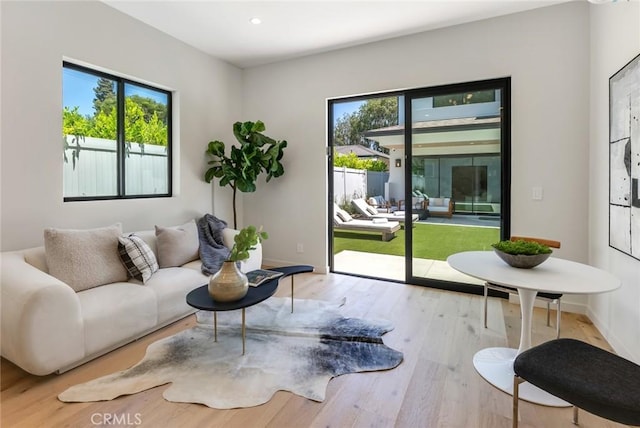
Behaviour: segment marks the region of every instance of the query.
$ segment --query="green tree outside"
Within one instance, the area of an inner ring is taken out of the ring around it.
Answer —
[[[385,98],[374,98],[368,100],[360,106],[358,110],[350,114],[346,114],[337,120],[334,130],[334,145],[352,145],[359,144],[379,150],[378,143],[369,140],[363,135],[368,131],[398,124],[398,97],[387,97]]]
[[[110,113],[116,106],[116,95],[114,89],[114,83],[112,80],[105,78],[99,78],[96,86],[94,90],[95,97],[93,103],[95,114],[102,112]]]
[[[79,107],[63,107],[63,136],[68,136],[101,138],[113,140],[117,139],[117,122],[116,95],[113,89],[113,81],[100,77],[94,90],[95,96],[93,103],[95,112],[93,116],[79,114]],[[168,145],[167,106],[150,98],[137,95],[125,97],[125,140],[130,143],[136,143],[166,146]]]
[[[337,153],[334,157],[334,167],[342,167],[372,171],[379,171],[384,172],[388,170],[387,165],[384,161],[378,160],[358,158],[355,153],[352,152],[348,154],[343,154]]]

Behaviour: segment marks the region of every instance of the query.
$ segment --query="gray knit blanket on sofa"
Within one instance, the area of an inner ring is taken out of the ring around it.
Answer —
[[[219,271],[224,261],[228,258],[230,251],[224,244],[222,234],[222,230],[227,227],[227,223],[210,214],[206,214],[197,221],[198,230],[200,245],[199,252],[202,265],[202,272],[206,275],[211,275]]]

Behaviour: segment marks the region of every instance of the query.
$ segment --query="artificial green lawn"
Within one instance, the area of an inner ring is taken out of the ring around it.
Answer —
[[[413,257],[437,260],[445,260],[450,255],[461,251],[484,250],[491,250],[491,244],[500,241],[499,228],[462,226],[434,224],[416,224],[413,230]],[[404,256],[405,252],[405,229],[400,229],[391,241],[383,242],[380,234],[370,234],[362,232],[334,231],[334,255],[344,250]]]

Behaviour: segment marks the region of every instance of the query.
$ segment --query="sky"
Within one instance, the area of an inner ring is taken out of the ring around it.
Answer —
[[[71,107],[79,106],[79,112],[84,116],[88,115],[92,117],[95,112],[93,106],[93,101],[95,94],[93,89],[96,85],[98,77],[87,73],[68,68],[63,68],[63,106],[73,108]],[[125,96],[138,95],[144,97],[151,98],[158,102],[166,104],[168,99],[164,93],[156,92],[145,88],[127,84],[125,87]]]
[[[367,101],[362,101],[341,102],[333,104],[333,112],[334,126],[341,117],[345,114],[350,114],[358,110],[360,106]]]

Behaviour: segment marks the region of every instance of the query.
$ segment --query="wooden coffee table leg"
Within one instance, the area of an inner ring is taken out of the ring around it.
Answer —
[[[246,337],[245,318],[245,308],[242,308],[242,355],[245,355],[245,341]]]

